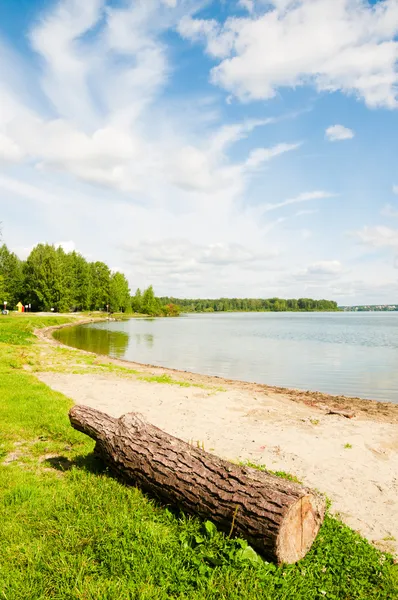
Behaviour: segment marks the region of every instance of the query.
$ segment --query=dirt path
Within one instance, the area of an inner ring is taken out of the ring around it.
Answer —
[[[77,403],[88,405],[116,416],[133,411],[139,411],[152,423],[168,432],[185,440],[203,443],[206,450],[232,460],[249,460],[264,465],[273,470],[282,470],[293,474],[307,484],[327,494],[332,501],[332,512],[340,514],[343,521],[382,549],[398,554],[398,407],[353,399],[338,399],[320,394],[304,393],[195,375],[164,369],[134,365],[143,374],[168,374],[172,377],[188,381],[195,385],[188,387],[144,381],[135,376],[127,377],[120,374],[100,374],[42,373],[38,375],[41,381],[70,397]],[[333,407],[355,409],[356,416],[352,419],[326,413]],[[216,391],[215,385],[222,386],[224,391]],[[110,361],[116,365],[127,364],[120,361]]]

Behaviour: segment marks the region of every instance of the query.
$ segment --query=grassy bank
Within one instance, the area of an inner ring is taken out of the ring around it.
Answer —
[[[209,599],[287,600],[296,599],[392,600],[398,596],[398,572],[390,556],[381,553],[337,520],[327,516],[316,542],[307,557],[297,565],[276,567],[263,561],[240,540],[229,540],[215,531],[210,522],[205,524],[165,509],[134,488],[127,488],[110,477],[92,457],[93,442],[71,429],[67,416],[71,401],[38,382],[24,367],[32,353],[34,328],[67,322],[63,317],[40,318],[28,315],[21,317],[0,317],[0,538],[2,551],[0,557],[0,597],[9,600],[58,600]]]

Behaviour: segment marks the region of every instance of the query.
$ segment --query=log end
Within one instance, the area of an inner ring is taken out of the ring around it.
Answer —
[[[118,421],[114,418],[93,408],[82,405],[74,405],[69,411],[69,419],[73,428],[87,435],[96,441],[101,440],[114,435]]]
[[[279,564],[292,564],[302,559],[307,553],[311,547],[318,533],[324,518],[326,507],[325,500],[320,496],[311,493],[304,495],[295,502],[289,509],[285,516],[279,532],[276,547],[277,560]]]

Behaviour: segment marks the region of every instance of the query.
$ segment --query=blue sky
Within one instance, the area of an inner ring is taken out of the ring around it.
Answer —
[[[398,302],[398,0],[243,0],[237,1],[159,0],[0,0],[0,200],[3,240],[23,258],[38,241],[60,244],[126,273],[133,289],[153,284],[157,293],[179,296],[326,297],[344,304]]]

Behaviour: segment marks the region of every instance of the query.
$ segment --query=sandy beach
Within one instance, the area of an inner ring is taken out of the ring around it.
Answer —
[[[267,466],[270,470],[282,470],[297,476],[302,482],[326,494],[332,502],[331,511],[379,548],[398,555],[398,405],[341,397],[335,397],[315,392],[302,392],[210,377],[101,357],[101,361],[134,369],[135,373],[100,373],[44,372],[36,374],[40,380],[78,403],[93,407],[115,416],[135,411],[141,413],[154,425],[186,441],[203,444],[206,450],[231,460],[250,461]],[[61,346],[52,337],[51,328],[37,332],[43,357],[48,347]],[[176,381],[186,382],[190,387],[141,380],[141,376],[160,376],[166,374]],[[348,412],[352,419],[329,411]],[[91,354],[74,350],[78,354]]]

